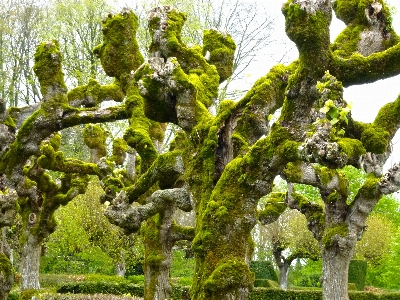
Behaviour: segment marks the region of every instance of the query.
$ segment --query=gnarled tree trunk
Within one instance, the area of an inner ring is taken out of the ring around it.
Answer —
[[[323,263],[322,276],[322,280],[323,300],[349,300],[348,291],[348,272],[350,261],[352,256],[348,255],[348,251],[342,251],[338,253],[338,249],[334,248],[327,248],[322,251],[322,259]]]
[[[39,272],[41,251],[42,241],[32,234],[29,231],[26,235],[26,242],[23,246],[21,265],[21,278],[22,276],[21,285],[21,290],[34,289],[40,289],[39,276]]]
[[[282,289],[287,290],[288,286],[288,277],[290,265],[290,263],[286,261],[279,266],[280,275],[279,280],[279,284]]]

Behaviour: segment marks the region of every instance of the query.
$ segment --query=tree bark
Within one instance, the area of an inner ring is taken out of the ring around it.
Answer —
[[[322,272],[322,282],[323,300],[349,300],[348,291],[348,271],[350,262],[352,255],[348,254],[352,251],[341,251],[335,247],[331,247],[323,249],[322,254],[323,267]]]
[[[173,243],[171,243],[168,233],[172,223],[172,214],[168,208],[163,215],[158,215],[154,216],[148,221],[144,230],[145,260],[144,268],[145,278],[145,291],[144,300],[154,300],[169,299],[172,289],[169,277],[170,269],[172,261],[172,255],[171,255]]]
[[[22,278],[21,283],[21,290],[34,289],[40,289],[39,278],[39,272],[41,249],[42,241],[28,231],[26,238],[26,242],[23,247],[21,266],[21,274]]]
[[[1,253],[0,254],[0,300],[6,300],[11,289],[13,284],[14,278],[14,276],[11,263],[8,259],[5,254]]]
[[[288,277],[290,265],[290,263],[286,261],[280,265],[279,268],[280,273],[279,284],[282,290],[287,290],[288,286]]]

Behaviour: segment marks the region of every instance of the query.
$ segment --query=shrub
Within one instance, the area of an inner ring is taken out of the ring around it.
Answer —
[[[70,283],[60,286],[57,290],[58,293],[72,293],[95,294],[107,294],[122,295],[129,294],[141,297],[144,295],[144,286],[130,283],[123,283],[101,282],[84,282],[80,283]]]
[[[127,279],[128,280],[132,283],[137,284],[144,284],[144,279],[145,281],[144,275],[131,275],[133,276],[128,276]]]
[[[102,282],[123,283],[139,283],[139,279],[137,282],[122,277],[96,274],[83,274],[79,275],[59,274],[40,274],[40,282],[42,287],[46,288],[59,287],[65,284],[74,284],[78,282]],[[144,278],[142,281],[143,282]]]
[[[355,283],[348,283],[348,290],[351,291],[356,291],[357,289],[357,287]]]
[[[256,279],[254,283],[254,287],[258,287],[275,288],[279,288],[279,283],[276,281],[271,280],[267,279]]]
[[[357,290],[362,291],[364,290],[366,276],[367,268],[367,262],[363,260],[351,260],[350,263],[349,267],[348,280],[349,283],[354,283],[356,286]]]
[[[248,300],[322,300],[322,290],[286,290],[266,288],[255,288],[249,295]],[[349,300],[391,300],[400,299],[400,293],[376,293],[353,291],[349,291]]]
[[[250,267],[251,271],[255,273],[255,278],[258,279],[267,279],[275,281],[278,281],[278,278],[274,268],[271,262],[269,261],[253,261],[250,263]]]
[[[19,298],[19,293],[17,292],[10,292],[8,295],[8,296],[7,300],[18,300]]]

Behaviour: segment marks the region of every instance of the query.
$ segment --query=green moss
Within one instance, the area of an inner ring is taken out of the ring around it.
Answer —
[[[40,291],[35,289],[29,289],[27,290],[21,291],[20,295],[19,300],[30,300],[34,297],[40,299],[39,294],[40,296]]]
[[[108,76],[115,77],[120,79],[139,67],[144,61],[142,56],[139,51],[139,47],[136,40],[136,32],[138,25],[138,19],[132,11],[128,11],[120,14],[114,15],[109,14],[107,18],[103,22],[102,26],[103,36],[103,44],[96,47],[93,51],[100,58],[103,68]]]
[[[325,232],[324,233],[322,240],[323,245],[326,247],[332,246],[334,241],[335,236],[339,235],[340,237],[344,237],[349,234],[348,226],[345,224],[340,224],[338,225],[333,227],[327,228]]]
[[[371,152],[377,154],[381,154],[385,153],[389,144],[390,137],[389,132],[381,128],[374,126],[370,126],[366,128],[365,129],[361,135],[361,141],[367,152]]]
[[[331,15],[318,10],[313,14],[309,14],[304,10],[300,8],[300,5],[291,1],[287,1],[282,7],[282,11],[285,17],[286,23],[286,32],[289,38],[296,43],[296,45],[299,50],[301,56],[307,52],[312,53],[318,50],[320,51],[320,57],[324,55],[323,51],[327,51],[328,45],[330,44],[329,39],[329,27],[331,20]],[[319,58],[315,57],[317,63]]]
[[[362,186],[358,191],[358,195],[366,199],[370,199],[375,197],[380,194],[379,187],[379,183],[380,179],[375,177],[371,172],[367,177]]]
[[[366,149],[364,147],[363,143],[356,139],[346,138],[341,138],[336,142],[338,143],[340,152],[345,154],[346,155],[348,159],[352,159],[356,158],[357,159],[362,155],[366,153]]]
[[[16,128],[16,125],[13,118],[11,116],[7,116],[7,118],[6,119],[2,121],[2,125],[3,124],[14,129]]]
[[[35,73],[39,80],[41,88],[41,92],[43,96],[47,95],[48,93],[52,91],[51,87],[61,88],[66,90],[66,86],[64,82],[64,76],[62,70],[62,56],[60,51],[58,42],[55,40],[52,41],[44,42],[39,45],[34,56],[34,60],[35,62],[33,68]]]
[[[382,131],[387,131],[390,135],[394,135],[397,130],[397,127],[400,122],[400,95],[394,102],[388,103],[383,106],[379,111],[377,116],[373,123],[373,126],[382,132],[379,135],[385,134]],[[377,135],[377,138],[386,138],[386,136],[381,137]]]
[[[300,165],[292,162],[289,162],[286,166],[284,170],[285,175],[288,179],[289,181],[294,182],[300,182],[300,179],[301,181],[303,175],[302,172]]]
[[[263,210],[258,212],[258,217],[262,224],[268,224],[273,222],[278,219],[281,214],[286,210],[286,202],[285,204],[286,193],[277,193],[273,192],[275,193],[270,193],[267,198],[267,201],[263,204],[265,205]]]
[[[202,54],[206,56],[208,51],[209,58],[208,62],[216,66],[218,73],[220,77],[220,83],[224,81],[232,75],[233,71],[233,62],[236,46],[233,40],[230,36],[211,29],[212,30],[205,30],[203,37],[203,45]]]
[[[69,102],[80,101],[84,99],[90,100],[86,107],[95,106],[103,101],[108,100],[113,100],[117,102],[123,101],[125,95],[118,84],[113,84],[102,86],[94,79],[89,79],[89,83],[84,86],[80,86],[69,91],[67,95]]]
[[[334,203],[341,199],[340,195],[336,190],[334,191],[330,194],[328,196],[326,202],[330,204]]]
[[[124,139],[120,138],[117,138],[113,140],[113,146],[112,159],[117,165],[121,165],[124,163],[126,155],[126,151],[128,150],[128,146]]]
[[[2,253],[0,253],[0,274],[3,275],[4,278],[9,278],[11,275],[12,277],[13,271],[12,266],[10,260]]]
[[[86,125],[82,133],[85,144],[91,149],[96,149],[98,152],[98,157],[105,157],[107,154],[107,152],[105,144],[107,137],[107,136],[106,132],[102,129],[100,125],[97,125],[90,124]]]
[[[227,294],[232,293],[232,297],[239,297],[235,293],[239,292],[240,288],[246,288],[252,290],[254,279],[254,274],[250,271],[248,266],[244,262],[236,260],[224,260],[217,266],[209,278],[205,282],[205,286],[206,294],[208,294],[208,299],[219,299]]]

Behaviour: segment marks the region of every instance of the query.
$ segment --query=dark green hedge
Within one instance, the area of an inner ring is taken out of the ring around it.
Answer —
[[[8,294],[8,296],[7,300],[18,300],[19,298],[19,293],[17,292],[12,292]]]
[[[60,286],[57,290],[58,293],[72,293],[95,294],[109,294],[120,295],[129,294],[141,297],[143,297],[144,293],[144,287],[143,285],[128,283],[120,283],[98,282],[83,282],[79,283],[68,283]]]
[[[250,266],[250,270],[255,273],[255,278],[258,279],[266,279],[276,281],[278,281],[278,278],[274,268],[271,262],[269,261],[251,261]]]
[[[248,300],[322,300],[322,290],[286,290],[286,291],[278,289],[262,288],[256,288],[249,294]],[[349,291],[349,300],[396,300],[400,299],[400,293],[382,293],[382,294],[367,292]]]
[[[254,286],[254,287],[258,287],[275,288],[279,288],[279,283],[276,281],[271,280],[267,279],[255,279]]]
[[[289,290],[285,291],[280,289],[272,288],[255,288],[249,295],[248,300],[322,300],[322,290]],[[381,293],[383,294],[367,292],[351,291],[350,290],[349,295],[350,300],[400,300],[400,292],[394,293]],[[112,294],[107,291],[113,291],[113,294],[119,295],[123,294],[122,289],[117,292],[114,289],[115,287],[113,283],[113,288],[105,288],[95,291],[94,288],[93,283],[86,283],[82,284],[76,284],[75,290],[66,291],[73,286],[68,283],[69,288],[64,288],[65,293],[83,293],[84,290],[91,290],[95,293],[99,293]],[[189,293],[189,287],[174,286],[171,298],[174,300],[190,300]],[[144,288],[143,285],[136,285],[136,287],[129,290],[129,288],[125,287],[125,293],[129,293],[136,296],[143,296],[143,292]],[[48,299],[52,300],[59,299],[65,300],[66,298],[61,296],[60,294],[47,294],[47,296],[42,298],[45,300]],[[16,300],[19,298],[19,294],[15,292],[9,294],[8,300]]]
[[[350,263],[349,267],[348,280],[349,283],[354,283],[359,291],[363,291],[364,289],[367,270],[367,262],[364,260],[351,260]]]
[[[81,283],[76,283],[74,284],[70,283],[60,286],[57,290],[58,293],[90,294],[109,294],[120,295],[129,294],[140,297],[143,297],[144,293],[144,286],[140,284],[113,283],[99,282],[85,282]],[[189,287],[174,286],[171,295],[172,299],[179,300],[190,300],[189,291]]]

